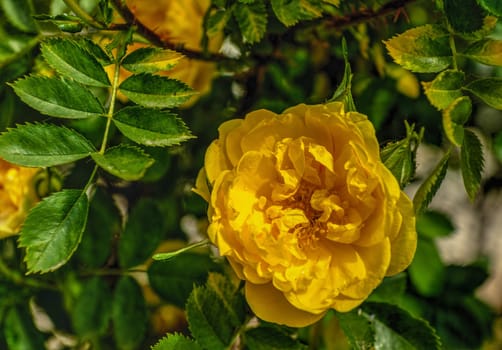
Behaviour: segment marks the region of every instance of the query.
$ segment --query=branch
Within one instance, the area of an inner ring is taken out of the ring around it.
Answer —
[[[177,44],[167,41],[161,40],[159,36],[153,31],[142,24],[121,0],[111,0],[111,3],[128,24],[136,25],[138,35],[139,34],[153,45],[176,51],[189,58],[208,61],[235,61],[240,59],[233,58],[220,54],[187,49],[181,44]],[[296,31],[301,28],[310,27],[322,23],[326,23],[329,28],[339,30],[362,23],[369,22],[375,19],[387,16],[401,10],[403,7],[416,1],[417,0],[393,0],[383,6],[376,11],[368,10],[362,10],[346,16],[340,17],[323,17],[316,20],[308,21],[290,28],[288,32]],[[115,25],[109,29],[117,29],[124,28],[124,25]],[[269,58],[260,56],[259,59]]]

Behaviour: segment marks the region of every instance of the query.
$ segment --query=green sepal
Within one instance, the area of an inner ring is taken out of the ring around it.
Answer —
[[[74,80],[85,85],[101,87],[106,87],[110,86],[110,82],[106,73],[101,65],[94,56],[90,54],[87,50],[80,46],[76,41],[68,39],[50,39],[42,43],[41,48],[42,53],[47,62],[57,71],[62,75]]]
[[[54,117],[73,119],[80,119],[103,115],[105,110],[101,104],[91,92],[79,84],[71,80],[32,76],[15,81],[12,85],[14,90],[24,103],[46,115]]]
[[[473,201],[480,188],[484,163],[483,149],[481,143],[476,135],[471,131],[466,128],[461,149],[460,163],[464,186],[471,201]]]
[[[151,350],[203,350],[203,348],[196,342],[192,339],[186,337],[181,334],[174,333],[176,334],[169,334],[160,340],[153,346],[152,346]]]
[[[80,293],[75,302],[71,311],[73,324],[77,334],[86,339],[92,339],[97,336],[105,334],[108,328],[111,317],[111,311],[112,295],[108,285],[101,277],[95,276],[85,282]]]
[[[452,55],[449,44],[450,33],[440,25],[425,25],[410,29],[386,41],[385,44],[390,55],[396,63],[411,71],[419,73],[429,73],[440,72],[452,64]]]
[[[184,55],[172,50],[149,47],[144,48],[138,48],[126,56],[122,61],[122,66],[131,72],[136,73],[154,73],[160,71],[165,71],[174,67]]]
[[[437,75],[437,76],[432,82],[421,82],[425,93],[430,103],[439,110],[442,110],[448,107],[453,101],[462,96],[461,88],[462,88],[464,82],[465,76],[464,72],[455,70],[446,70]]]
[[[352,93],[352,79],[353,75],[348,57],[348,52],[345,38],[343,36],[342,41],[342,52],[344,59],[344,74],[342,80],[337,88],[334,93],[330,101],[339,101],[344,103],[345,109],[347,111],[357,111],[353,98]]]
[[[156,108],[168,108],[178,106],[188,101],[196,92],[189,87],[183,82],[165,77],[146,73],[132,75],[121,83],[119,87],[120,91],[127,97],[137,104],[147,107]]]
[[[429,176],[420,186],[415,195],[413,199],[413,203],[416,215],[423,212],[427,207],[436,193],[440,186],[446,174],[448,166],[448,161],[450,157],[450,152],[447,152],[439,162],[435,168]]]
[[[477,41],[473,43],[465,49],[466,50],[460,54],[475,61],[488,65],[497,66],[502,66],[502,41],[493,39],[485,38],[485,39]]]
[[[91,156],[96,163],[107,172],[122,179],[129,181],[133,181],[141,179],[148,168],[153,164],[154,160],[139,148],[128,145],[118,145],[120,146],[111,147],[103,154],[96,152],[91,154]]]
[[[252,44],[260,41],[263,37],[266,31],[268,21],[266,8],[262,0],[258,0],[251,4],[247,4],[239,3],[235,4],[234,15],[238,23],[242,36],[243,42]]]
[[[119,280],[113,295],[112,310],[113,332],[116,343],[119,349],[137,349],[145,337],[148,323],[148,316],[146,303],[140,286],[134,278],[130,276],[124,275]]]
[[[423,136],[423,129],[418,133],[414,132],[414,127],[406,123],[407,136],[403,139],[399,141],[390,143],[381,150],[381,159],[384,164],[392,173],[399,183],[401,188],[403,188],[411,181],[415,174],[416,166],[416,162],[415,162],[417,150]]]
[[[162,240],[164,233],[164,219],[161,211],[154,200],[147,198],[141,198],[135,205],[128,216],[128,219],[123,232],[118,243],[118,255],[119,265],[123,268],[130,268],[144,263],[152,254]],[[144,233],[148,231],[148,239],[145,240]]]
[[[464,87],[464,89],[480,99],[488,105],[498,110],[502,110],[502,78],[484,78],[475,80],[470,83]]]
[[[78,247],[86,224],[89,206],[87,195],[82,190],[64,190],[55,193],[44,199],[29,212],[20,233],[19,246],[26,248],[25,260],[29,273],[39,272],[43,273],[56,270],[67,262]]]
[[[156,109],[149,109],[137,106],[123,108],[114,116],[113,122],[122,133],[130,139],[140,144],[151,146],[164,147],[178,144],[194,137],[183,121],[176,116],[176,114]]]
[[[95,150],[94,146],[84,137],[78,133],[62,126],[58,126],[51,124],[25,124],[9,129],[0,135],[0,157],[14,164],[30,167],[46,167],[69,163],[90,156]]]

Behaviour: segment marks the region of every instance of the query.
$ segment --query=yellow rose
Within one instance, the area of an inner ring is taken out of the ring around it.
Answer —
[[[20,167],[9,163],[0,158],[0,238],[4,238],[18,233],[19,229],[25,218],[28,211],[38,199],[34,188],[33,177],[40,169]]]
[[[171,43],[183,45],[184,48],[197,51],[202,51],[200,43],[203,36],[203,21],[205,13],[210,5],[210,0],[127,0],[126,3],[139,22],[157,34],[161,40]],[[159,73],[181,81],[202,94],[209,91],[212,79],[216,71],[216,63],[183,57],[172,69]],[[222,35],[217,35],[209,39],[209,51],[215,53],[219,50],[223,39]],[[128,47],[128,53],[146,45],[136,43]],[[120,80],[122,81],[131,74],[122,69]],[[111,74],[114,68],[110,67],[106,70]],[[195,102],[196,98],[191,98],[189,104]]]
[[[296,327],[302,327],[316,322],[331,308],[342,312],[351,310],[363,302],[385,277],[402,271],[410,264],[416,248],[415,219],[411,201],[400,189],[397,181],[380,160],[378,144],[373,126],[364,115],[354,112],[344,112],[343,104],[336,102],[330,104],[309,106],[303,104],[290,108],[278,115],[265,109],[251,112],[243,119],[229,120],[219,127],[219,137],[207,149],[204,167],[199,174],[195,191],[209,202],[209,238],[228,260],[239,277],[246,281],[245,290],[247,300],[254,313],[263,320]]]

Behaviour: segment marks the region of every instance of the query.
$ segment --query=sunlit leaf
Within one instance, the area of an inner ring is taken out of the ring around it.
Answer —
[[[485,11],[479,6],[476,0],[443,0],[443,7],[449,26],[457,33],[472,33],[482,29],[484,24],[484,19],[486,15]]]
[[[498,66],[502,66],[502,41],[498,40],[490,39],[482,39],[484,40],[477,41],[470,45],[462,54],[462,55],[481,63],[489,65]]]
[[[86,225],[89,204],[87,196],[82,190],[65,190],[55,193],[46,198],[30,211],[20,233],[19,246],[26,248],[26,255],[25,260],[30,273],[52,271],[60,267],[68,261],[77,248]]]
[[[454,145],[459,146],[462,144],[464,136],[464,129],[463,125],[469,118],[472,112],[472,104],[471,99],[467,96],[463,96],[458,98],[452,103],[443,111],[443,126],[445,133],[448,138]]]
[[[122,66],[126,69],[134,73],[151,73],[168,70],[175,66],[183,56],[183,55],[175,51],[164,49],[149,47],[138,48],[122,59]]]
[[[238,22],[242,35],[244,43],[255,43],[260,41],[263,37],[265,33],[267,25],[267,12],[265,6],[261,0],[251,4],[246,4],[238,3],[234,10],[234,14]]]
[[[481,78],[473,81],[467,85],[466,85],[464,89],[479,98],[488,105],[496,109],[502,110],[502,78]]]
[[[41,49],[43,56],[50,65],[61,74],[78,82],[87,85],[102,87],[106,87],[110,85],[108,77],[106,73],[95,57],[85,49],[79,46],[77,42],[69,39],[49,39],[42,44]]]
[[[183,121],[176,116],[175,114],[155,109],[148,109],[140,107],[129,107],[121,109],[114,117],[113,120],[118,129],[126,136],[130,139],[141,144],[151,146],[169,146],[178,144],[193,137],[189,130]]]
[[[127,145],[119,145],[108,149],[104,154],[98,153],[92,153],[91,156],[98,165],[109,173],[125,180],[132,181],[142,178],[148,168],[153,164],[154,160],[140,149],[139,148]]]
[[[56,78],[52,78],[31,76],[23,79],[18,80],[12,84],[17,95],[28,105],[44,114],[55,117],[74,119],[85,118],[102,115],[105,109],[91,92],[79,84],[71,80],[61,80]]]
[[[405,68],[414,72],[423,73],[438,72],[447,68],[452,62],[452,54],[449,45],[449,34],[447,30],[438,25],[430,25],[425,25],[410,29],[405,32],[390,39],[385,42],[387,48],[390,55],[394,61]]]
[[[146,107],[157,108],[165,108],[178,106],[189,100],[196,92],[182,82],[177,80],[161,76],[154,75],[146,73],[133,75],[123,81],[119,88],[122,93],[134,102]]]
[[[448,166],[448,162],[450,155],[448,151],[439,162],[435,168],[429,176],[421,185],[415,194],[413,201],[415,211],[417,214],[421,212],[426,209],[429,204],[439,188],[446,174]]]
[[[271,0],[272,9],[279,20],[286,26],[291,26],[296,24],[302,20],[307,20],[318,17],[322,16],[322,8],[318,5],[310,1],[300,0]]]
[[[461,149],[461,160],[460,164],[465,188],[471,200],[473,200],[479,190],[481,183],[481,177],[484,165],[483,149],[481,143],[475,133],[467,129],[466,128],[463,143]]]
[[[48,124],[25,124],[8,130],[0,135],[0,157],[12,163],[24,166],[35,167],[43,167],[63,164],[75,161],[86,157],[95,151],[94,147],[86,138],[74,131],[65,127]]]
[[[463,85],[465,77],[464,72],[453,70],[446,70],[437,75],[437,76],[432,82],[422,82],[423,87],[426,95],[431,104],[439,110],[442,110],[449,106],[454,100],[462,96],[461,90],[460,90]]]
[[[198,343],[193,340],[186,337],[181,334],[169,334],[163,338],[150,349],[153,350],[202,350]]]

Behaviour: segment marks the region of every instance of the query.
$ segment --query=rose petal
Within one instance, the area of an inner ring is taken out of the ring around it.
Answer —
[[[279,291],[270,283],[261,285],[246,282],[245,289],[246,298],[251,309],[259,318],[268,322],[272,322],[285,325],[291,327],[304,327],[314,323],[321,319],[326,313],[314,314],[295,308],[288,302],[283,293]]]

